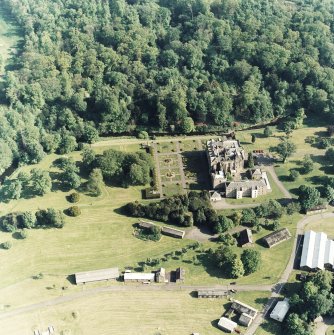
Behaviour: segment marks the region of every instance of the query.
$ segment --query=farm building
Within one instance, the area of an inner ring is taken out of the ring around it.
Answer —
[[[252,232],[251,230],[247,228],[239,232],[238,235],[237,239],[238,243],[239,246],[244,247],[251,245],[253,243],[252,238]]]
[[[178,229],[167,227],[164,226],[162,229],[162,233],[169,236],[177,238],[181,238],[182,239],[184,237],[185,233],[184,231]]]
[[[219,328],[224,331],[227,332],[231,333],[234,332],[235,328],[237,328],[237,323],[227,318],[223,317],[219,320],[218,324],[218,328]]]
[[[277,302],[277,303],[270,315],[271,318],[280,322],[282,322],[284,319],[290,308],[289,301],[290,300],[286,298],[282,301]]]
[[[155,280],[155,273],[124,273],[124,282],[154,282]]]
[[[237,300],[234,300],[231,306],[231,309],[235,312],[239,314],[240,314],[239,320],[238,320],[241,325],[248,327],[255,318],[258,312],[257,310],[252,307]]]
[[[141,228],[145,229],[149,229],[156,226],[154,223],[148,221],[140,220],[139,221],[138,226]]]
[[[76,284],[81,284],[89,282],[101,281],[110,280],[116,280],[119,276],[119,269],[117,268],[110,268],[106,269],[103,269],[91,271],[75,273],[75,276]]]
[[[291,235],[288,229],[286,228],[284,228],[277,231],[275,231],[264,237],[263,239],[266,245],[270,248],[278,244],[291,238]]]
[[[245,179],[239,180],[235,180],[230,182],[226,182],[225,186],[225,190],[226,198],[233,198],[240,199],[246,197],[257,198],[258,196],[265,195],[272,191],[268,177],[266,172],[259,169],[249,171],[249,175]],[[250,177],[250,179],[247,178]]]
[[[166,281],[166,272],[165,268],[160,268],[156,273],[155,277],[155,281],[158,283],[165,283]]]
[[[185,269],[181,268],[177,268],[176,271],[176,282],[184,282],[185,278]]]
[[[313,231],[307,231],[304,235],[304,239],[301,260],[300,264],[300,268],[309,270],[316,269],[333,269],[334,261],[334,241],[327,238],[327,234],[323,233],[324,232],[317,233]]]
[[[224,290],[214,289],[204,289],[202,290],[198,290],[197,293],[198,298],[222,298],[227,296],[228,295],[228,291]]]
[[[209,191],[210,201],[214,202],[219,201],[223,200],[222,199],[222,197],[221,193],[220,193],[216,191]]]

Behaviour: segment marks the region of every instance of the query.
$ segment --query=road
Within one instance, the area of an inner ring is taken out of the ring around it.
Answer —
[[[271,291],[274,287],[271,285],[215,285],[211,286],[189,285],[180,285],[174,284],[158,285],[154,284],[150,285],[136,284],[121,284],[117,285],[112,285],[104,287],[100,287],[87,289],[88,287],[82,286],[83,290],[79,292],[58,297],[41,302],[17,308],[13,310],[6,312],[0,314],[0,320],[6,319],[49,307],[70,302],[108,292],[133,291],[184,291],[189,293],[202,289],[213,289],[228,290],[233,288],[238,291]]]
[[[320,322],[316,323],[315,330],[315,335],[324,335],[329,326],[334,325],[334,317],[324,317],[322,322]]]
[[[270,165],[272,166],[266,166],[266,171],[269,172],[269,173],[276,184],[279,188],[280,190],[283,194],[286,199],[291,199],[292,197],[288,190],[286,189],[284,185],[279,179],[275,171],[274,166]]]

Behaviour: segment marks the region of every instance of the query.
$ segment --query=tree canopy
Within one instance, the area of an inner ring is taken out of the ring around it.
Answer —
[[[332,115],[334,103],[334,55],[333,31],[334,11],[333,0],[323,0],[286,2],[261,0],[230,1],[216,0],[169,1],[163,0],[115,0],[110,1],[76,0],[3,0],[25,33],[24,44],[15,64],[5,75],[6,95],[9,107],[0,109],[0,150],[3,154],[0,163],[0,171],[15,161],[26,163],[37,163],[46,153],[55,152],[63,154],[77,148],[79,142],[93,143],[100,136],[140,130],[178,131],[188,133],[195,129],[228,128],[236,121],[253,124],[284,116],[291,130],[300,127],[306,115],[315,114]]]

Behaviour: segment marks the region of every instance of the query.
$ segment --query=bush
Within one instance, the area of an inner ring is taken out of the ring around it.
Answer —
[[[72,206],[70,207],[66,210],[66,214],[69,216],[76,217],[80,215],[81,213],[81,209],[77,206]]]
[[[298,178],[300,174],[297,170],[293,169],[292,170],[291,168],[289,177],[291,181],[296,181]]]
[[[18,237],[21,239],[26,239],[28,236],[28,234],[26,230],[21,230],[23,231],[18,232]]]
[[[300,204],[297,202],[292,202],[288,204],[286,208],[286,211],[288,215],[292,215],[292,214],[300,212],[301,208]]]
[[[149,136],[147,132],[145,131],[141,131],[137,134],[137,138],[140,139],[149,139]]]
[[[6,249],[7,250],[11,248],[12,247],[12,243],[9,241],[7,241],[0,244],[0,245],[2,249]]]
[[[80,194],[76,192],[71,193],[68,197],[68,201],[72,203],[77,203],[80,199]]]

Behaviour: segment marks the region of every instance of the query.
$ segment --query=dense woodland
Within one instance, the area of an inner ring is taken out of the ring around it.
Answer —
[[[283,116],[292,123],[302,115],[327,113],[332,116],[334,103],[334,49],[333,38],[334,0],[275,1],[259,0],[81,0],[2,0],[16,19],[24,34],[24,46],[16,59],[14,68],[8,69],[6,77],[6,96],[10,109],[2,109],[0,115],[0,171],[6,168],[15,160],[22,164],[38,162],[44,154],[55,151],[62,154],[77,148],[77,142],[94,142],[99,135],[108,135],[143,129],[149,130],[186,132],[194,130],[208,130],[215,126],[226,129],[235,121],[253,124]]]

